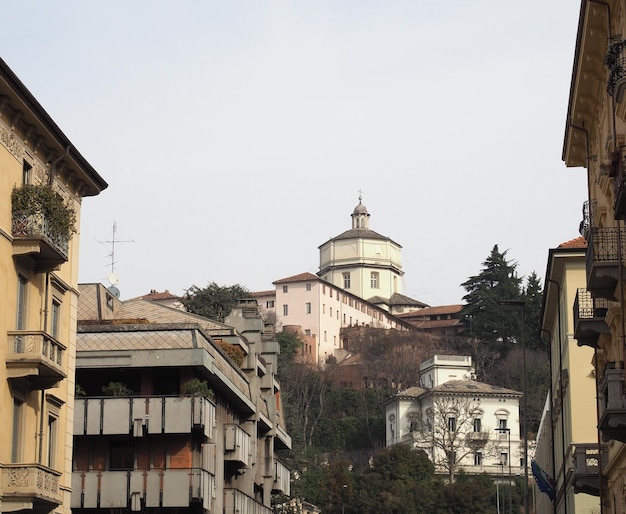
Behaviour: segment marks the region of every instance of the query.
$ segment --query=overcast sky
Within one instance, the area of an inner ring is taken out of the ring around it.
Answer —
[[[477,272],[496,243],[515,262],[522,277],[535,270],[543,281],[549,249],[576,236],[586,192],[585,170],[565,168],[561,158],[579,6],[575,0],[501,0],[313,1],[109,0],[105,2],[31,0],[4,4],[0,54],[85,157],[110,185],[101,195],[83,200],[79,281],[108,283],[114,222],[117,243],[114,268],[123,300],[156,290],[181,294],[190,286],[241,284],[254,291],[270,289],[274,280],[319,269],[318,246],[347,229],[360,192],[370,215],[370,228],[403,245],[404,293],[431,305],[459,303],[465,292],[459,285]]]

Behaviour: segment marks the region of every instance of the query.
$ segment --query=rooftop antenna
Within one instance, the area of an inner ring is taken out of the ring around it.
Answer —
[[[117,224],[114,220],[113,224],[112,235],[112,240],[97,241],[101,244],[111,244],[111,253],[106,256],[111,258],[110,267],[110,272],[108,277],[108,281],[110,285],[109,290],[115,296],[119,299],[120,292],[116,285],[120,280],[115,272],[115,247],[116,243],[134,243],[134,240],[121,240],[117,239],[116,235],[117,229]]]

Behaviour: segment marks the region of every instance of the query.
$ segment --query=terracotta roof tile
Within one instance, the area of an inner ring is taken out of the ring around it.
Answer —
[[[140,296],[134,299],[140,299],[153,301],[169,299],[179,299],[182,297],[171,294],[167,289],[163,292],[159,292],[153,289],[148,294]]]
[[[313,281],[320,280],[319,277],[308,272],[304,272],[299,274],[288,277],[274,281],[273,284],[278,284],[294,282]]]
[[[581,236],[563,243],[558,246],[558,248],[564,249],[565,248],[578,248],[583,249],[588,247],[587,242],[584,237]]]

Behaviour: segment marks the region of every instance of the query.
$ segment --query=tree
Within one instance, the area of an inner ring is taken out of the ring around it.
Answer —
[[[489,433],[486,429],[477,431],[473,421],[480,417],[480,404],[469,397],[435,393],[430,393],[430,399],[420,419],[415,420],[416,428],[412,433],[414,442],[416,446],[430,452],[436,468],[444,470],[448,473],[450,483],[454,482],[455,476],[460,465],[464,458],[479,452],[486,456],[495,452],[495,446],[490,440]]]
[[[221,322],[223,322],[225,318],[237,304],[239,300],[248,296],[249,292],[247,288],[241,285],[237,284],[229,286],[219,286],[216,282],[211,282],[204,288],[200,288],[195,285],[191,286],[186,292],[181,301],[188,311],[201,316]]]
[[[541,284],[536,273],[532,272],[527,278],[522,297],[525,303],[524,316],[524,321],[525,341],[527,349],[532,349],[541,350],[547,353],[547,348],[541,337],[541,321],[543,306],[543,293]]]
[[[460,314],[468,321],[470,335],[488,346],[490,350],[500,353],[506,353],[509,347],[509,343],[519,340],[521,329],[521,316],[513,309],[503,308],[500,302],[504,300],[520,300],[522,295],[521,286],[521,280],[516,273],[517,263],[507,260],[506,255],[508,251],[500,252],[496,244],[483,264],[483,268],[479,274],[471,277],[461,285],[468,293],[462,298],[466,303]]]

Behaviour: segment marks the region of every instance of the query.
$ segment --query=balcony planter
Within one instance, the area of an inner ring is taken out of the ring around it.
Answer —
[[[52,269],[67,260],[69,241],[76,230],[76,212],[72,207],[66,204],[61,196],[51,188],[45,185],[25,185],[18,188],[14,188],[11,195],[12,209],[12,235],[14,239],[14,254],[19,256],[26,254],[31,255],[35,254],[35,258],[44,269]]]

